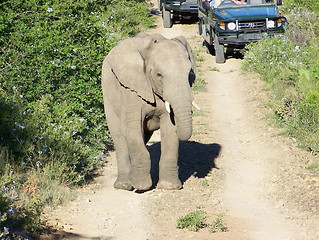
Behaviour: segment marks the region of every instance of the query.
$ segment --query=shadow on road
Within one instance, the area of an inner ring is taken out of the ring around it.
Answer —
[[[204,178],[215,167],[215,160],[218,156],[221,150],[221,146],[215,143],[211,144],[204,144],[193,141],[180,142],[178,163],[179,167],[179,177],[183,184],[185,182],[193,175],[199,178]],[[154,186],[158,183],[158,179],[160,152],[160,142],[149,146],[148,147],[151,157],[152,166],[151,167],[151,173]]]
[[[60,230],[47,229],[48,233],[41,236],[40,237],[39,239],[42,240],[57,240],[68,239],[72,240],[73,239],[75,240],[80,239],[85,240],[83,239],[94,240],[111,240],[116,238],[110,237],[86,237],[78,234],[72,233],[66,231]]]
[[[243,49],[239,50],[241,49],[234,50],[236,49],[226,49],[226,51],[225,55],[226,59],[244,59],[244,53],[245,51]],[[213,46],[208,44],[205,40],[201,43],[203,44],[201,45],[206,47],[206,53],[213,55],[211,56],[216,56],[215,50]]]

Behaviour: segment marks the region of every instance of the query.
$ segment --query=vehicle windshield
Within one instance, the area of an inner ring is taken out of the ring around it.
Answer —
[[[235,6],[252,5],[260,5],[265,4],[274,3],[274,0],[222,0],[218,6],[222,7]],[[219,0],[215,0],[217,1]]]

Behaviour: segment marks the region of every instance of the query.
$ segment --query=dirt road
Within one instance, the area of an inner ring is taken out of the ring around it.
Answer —
[[[107,159],[108,163],[94,183],[79,191],[77,200],[57,209],[47,211],[44,217],[58,232],[45,239],[100,239],[129,240],[212,239],[221,240],[319,240],[319,180],[304,169],[312,159],[311,155],[298,149],[294,140],[279,137],[280,130],[270,127],[266,120],[267,112],[264,102],[269,93],[263,90],[262,82],[255,76],[245,74],[241,70],[242,59],[230,58],[225,64],[219,65],[214,64],[214,57],[206,54],[202,46],[202,40],[197,34],[197,24],[175,24],[171,30],[162,28],[160,16],[157,26],[148,33],[160,33],[169,38],[184,35],[189,41],[198,57],[198,76],[207,82],[207,89],[196,89],[195,98],[202,111],[194,111],[194,134],[190,141],[181,143],[180,156],[180,167],[181,177],[184,182],[184,188],[179,191],[152,190],[141,194],[113,189],[112,185],[116,177],[116,162],[114,152]],[[228,228],[227,232],[211,233],[208,228],[195,232],[184,229],[176,229],[177,218],[200,208],[208,213],[207,223],[211,223],[222,213],[224,223]],[[149,146],[152,158],[158,161],[159,155],[158,134],[152,140]]]

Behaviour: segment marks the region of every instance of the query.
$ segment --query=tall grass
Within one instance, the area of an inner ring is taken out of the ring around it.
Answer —
[[[260,42],[249,45],[247,54],[245,55],[244,68],[245,69],[259,73],[262,79],[266,81],[274,96],[272,103],[273,111],[277,120],[286,130],[286,134],[297,139],[301,147],[317,155],[319,154],[319,63],[318,59],[319,45],[319,33],[318,12],[311,11],[307,8],[294,5],[289,5],[284,8],[285,14],[288,18],[289,24],[286,34],[282,36],[264,39]],[[319,4],[312,1],[313,6],[312,10],[316,10]]]

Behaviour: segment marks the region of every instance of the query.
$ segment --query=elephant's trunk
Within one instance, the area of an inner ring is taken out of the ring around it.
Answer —
[[[191,137],[192,133],[192,124],[191,111],[185,110],[184,111],[184,112],[179,113],[179,109],[176,110],[175,115],[177,130],[177,135],[181,141],[186,141]]]
[[[192,102],[191,95],[187,96],[186,100],[184,95],[182,99],[178,99],[174,102],[171,103],[172,108],[174,113],[176,128],[177,126],[177,135],[180,140],[185,141],[186,141],[191,137],[192,133]]]

